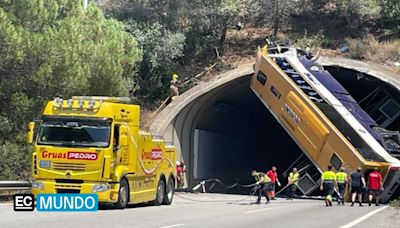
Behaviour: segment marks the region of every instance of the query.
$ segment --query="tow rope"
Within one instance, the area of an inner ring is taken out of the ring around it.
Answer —
[[[199,184],[192,188],[190,189],[193,191],[197,191],[201,186],[203,189],[204,194],[206,191],[206,184],[207,184],[211,183],[210,187],[207,188],[207,192],[213,189],[217,184],[219,184],[223,187],[223,191],[221,192],[212,192],[215,193],[225,193],[227,190],[235,188],[252,188],[247,196],[243,198],[239,199],[235,199],[215,200],[201,200],[193,199],[183,196],[180,194],[175,194],[177,197],[191,201],[198,202],[203,202],[207,203],[212,202],[239,202],[248,200],[252,201],[251,197],[256,193],[260,186],[255,183],[249,184],[245,184],[235,183],[231,185],[227,185],[219,179],[207,179],[209,180],[204,180],[199,183]]]

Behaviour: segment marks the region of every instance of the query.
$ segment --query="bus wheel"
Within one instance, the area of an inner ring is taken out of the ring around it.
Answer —
[[[164,200],[165,190],[165,183],[161,178],[158,183],[157,190],[156,198],[154,202],[154,204],[158,206],[162,204]]]
[[[129,197],[129,186],[127,181],[125,180],[127,179],[122,179],[120,182],[120,186],[118,194],[118,200],[115,204],[115,207],[119,209],[122,209],[126,207],[128,203]]]
[[[170,205],[172,203],[173,199],[174,192],[175,188],[174,180],[171,178],[170,178],[167,185],[164,198],[163,204],[168,205]]]

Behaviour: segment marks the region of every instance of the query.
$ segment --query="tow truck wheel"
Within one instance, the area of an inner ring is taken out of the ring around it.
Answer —
[[[118,196],[118,200],[115,204],[115,207],[119,209],[122,209],[126,207],[128,203],[129,197],[129,188],[128,183],[125,178],[120,181],[120,186]]]
[[[158,206],[162,204],[164,200],[165,192],[165,184],[164,180],[160,179],[158,183],[157,190],[156,198],[154,202],[154,204]]]
[[[175,188],[175,184],[173,179],[171,178],[170,178],[167,185],[164,198],[163,204],[168,205],[170,205],[172,203],[173,199],[174,192]]]

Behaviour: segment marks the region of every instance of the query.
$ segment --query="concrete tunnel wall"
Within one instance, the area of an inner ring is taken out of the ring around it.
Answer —
[[[272,165],[277,165],[281,174],[302,152],[296,144],[287,134],[249,88],[249,80],[253,72],[253,64],[247,64],[220,75],[208,82],[204,82],[184,93],[162,111],[153,123],[150,129],[154,135],[162,135],[167,142],[171,142],[176,146],[178,154],[177,160],[185,161],[187,168],[187,181],[191,187],[201,179],[218,178],[228,184],[237,182],[249,184],[252,180],[249,173],[253,168],[264,172]],[[400,84],[395,75],[379,71],[378,77],[398,89]],[[378,75],[370,68],[361,68],[354,63],[351,68],[346,60],[346,68],[355,70],[371,75]],[[335,63],[335,59],[322,58],[321,62],[325,65],[343,67]]]

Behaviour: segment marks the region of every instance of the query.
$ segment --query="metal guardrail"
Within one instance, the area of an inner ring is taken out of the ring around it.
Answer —
[[[3,192],[15,191],[22,190],[29,190],[31,187],[31,183],[27,181],[0,181],[0,194]]]

